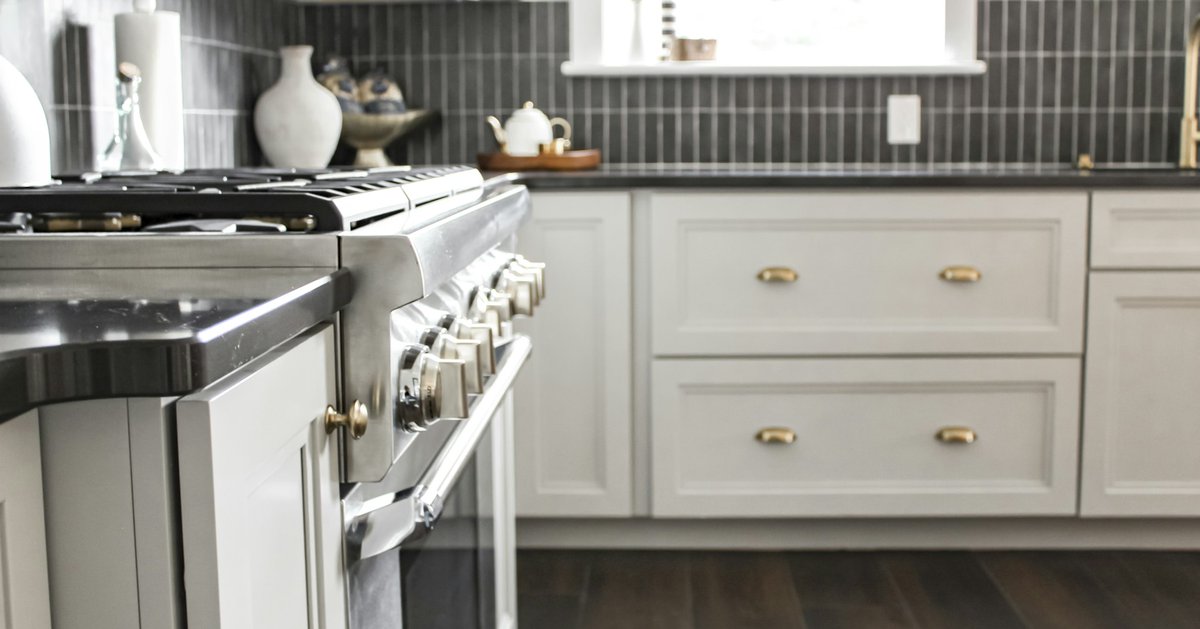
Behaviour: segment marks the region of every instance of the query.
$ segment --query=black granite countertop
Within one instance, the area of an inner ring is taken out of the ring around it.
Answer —
[[[1088,172],[1057,165],[1038,167],[885,166],[835,167],[810,167],[757,165],[750,167],[695,165],[646,165],[642,166],[605,166],[593,171],[554,172],[489,173],[489,177],[522,183],[532,189],[677,188],[983,188],[1056,188],[1079,189],[1124,188],[1200,188],[1200,172],[1165,168],[1102,167]]]
[[[352,290],[350,274],[344,270],[299,276],[286,290],[274,285],[255,297],[229,296],[213,298],[201,297],[181,286],[178,297],[164,297],[161,290],[149,297],[76,299],[44,294],[23,297],[0,294],[0,422],[40,405],[71,400],[113,397],[156,397],[181,395],[203,388],[307,329],[328,319],[350,301]]]

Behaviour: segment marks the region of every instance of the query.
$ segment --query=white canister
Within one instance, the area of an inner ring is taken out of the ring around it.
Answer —
[[[280,79],[259,98],[254,110],[254,123],[257,138],[269,162],[275,167],[306,168],[322,168],[328,165],[337,146],[342,124],[341,109],[335,96],[316,81],[312,74],[311,59],[313,48],[309,46],[289,46],[281,49],[282,73]]]
[[[134,0],[134,12],[116,15],[114,25],[116,61],[132,63],[141,70],[141,84],[139,94],[143,122],[151,145],[162,159],[161,166],[168,170],[180,170],[184,168],[185,155],[182,86],[182,64],[180,15],[174,12],[156,11],[156,0]]]
[[[0,187],[22,187],[48,185],[52,182],[49,132],[44,110],[33,88],[20,71],[5,58],[0,55],[0,148]]]

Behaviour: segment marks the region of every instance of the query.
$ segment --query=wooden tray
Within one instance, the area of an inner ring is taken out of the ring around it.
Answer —
[[[541,170],[566,171],[595,169],[601,163],[601,152],[597,149],[587,149],[585,150],[572,150],[558,155],[545,153],[532,157],[515,156],[504,153],[482,153],[477,156],[478,164],[481,169],[487,171],[508,171]]]

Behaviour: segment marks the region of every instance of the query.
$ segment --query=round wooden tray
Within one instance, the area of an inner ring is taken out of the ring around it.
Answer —
[[[479,167],[486,171],[513,171],[536,170],[568,171],[593,169],[599,166],[602,155],[598,149],[569,150],[561,154],[552,154],[544,153],[540,155],[531,157],[515,156],[504,153],[480,153],[477,157]]]

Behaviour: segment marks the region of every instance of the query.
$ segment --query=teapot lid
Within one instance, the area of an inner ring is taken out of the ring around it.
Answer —
[[[535,109],[535,104],[531,101],[525,101],[523,105],[522,104],[522,109]]]

